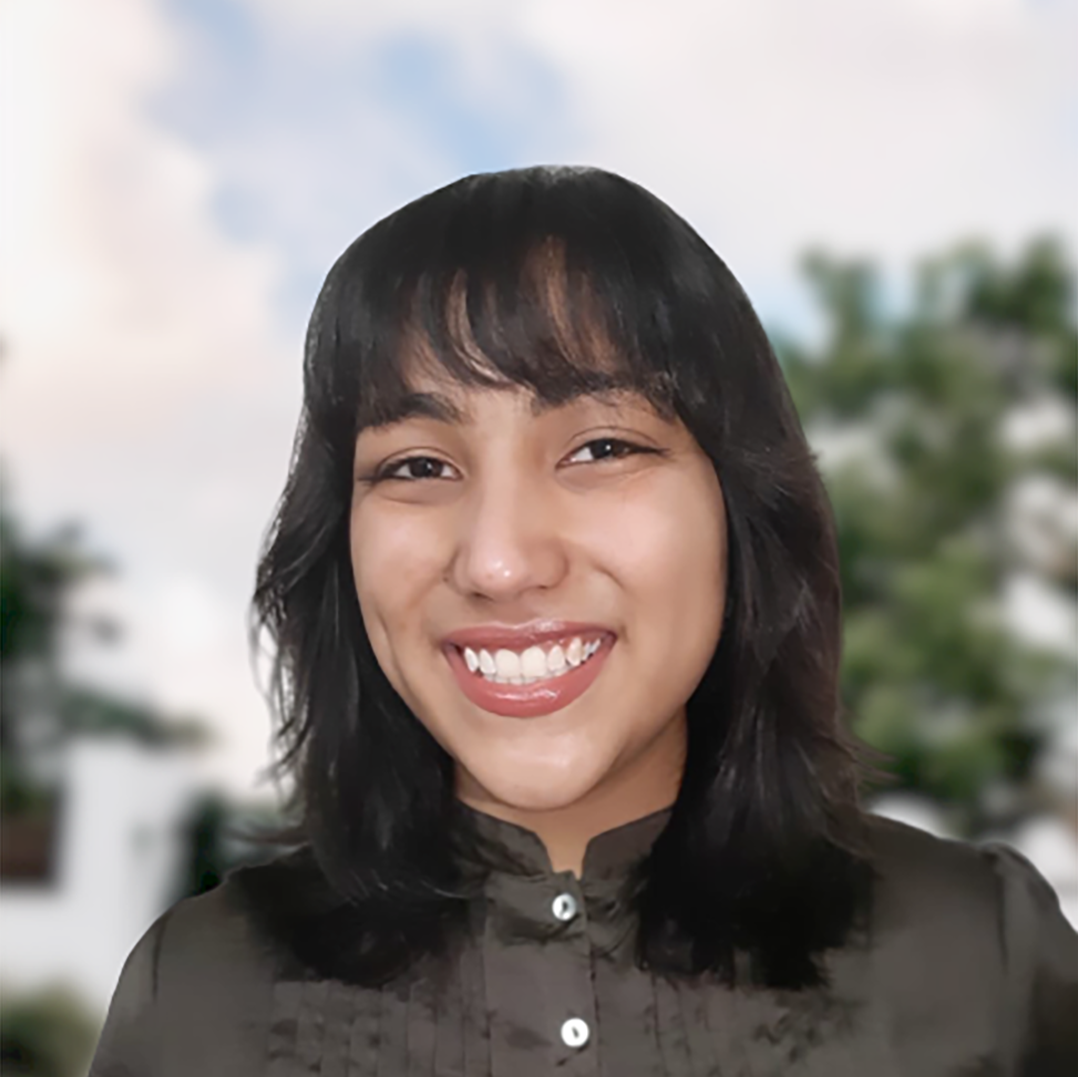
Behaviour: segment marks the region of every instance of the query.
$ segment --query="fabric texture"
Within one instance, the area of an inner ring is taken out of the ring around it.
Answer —
[[[1005,844],[950,842],[897,822],[874,818],[871,829],[880,879],[873,900],[872,931],[825,955],[830,985],[802,992],[736,988],[702,978],[673,980],[634,967],[629,942],[632,926],[613,898],[622,875],[649,849],[670,816],[665,810],[598,836],[588,845],[582,876],[554,871],[536,834],[486,815],[478,819],[485,832],[515,853],[521,870],[492,874],[483,900],[474,903],[468,943],[441,978],[412,973],[376,990],[311,975],[252,926],[232,875],[216,891],[178,903],[155,923],[131,952],[115,993],[89,1077],[300,1077],[536,1077],[553,1073],[607,1077],[1071,1077],[1078,1073],[1078,936],[1062,914],[1056,894],[1028,860]]]

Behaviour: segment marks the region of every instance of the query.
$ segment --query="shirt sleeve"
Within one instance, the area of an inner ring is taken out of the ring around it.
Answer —
[[[1056,892],[1027,858],[1002,842],[987,842],[981,847],[994,866],[1000,890],[1000,930],[1006,970],[1006,1020],[1017,1077],[1074,1077],[1078,1072],[1078,935],[1063,914]]]
[[[159,1069],[155,1062],[155,1017],[161,947],[169,914],[167,913],[156,921],[137,943],[125,962],[112,998],[88,1077],[157,1077]]]

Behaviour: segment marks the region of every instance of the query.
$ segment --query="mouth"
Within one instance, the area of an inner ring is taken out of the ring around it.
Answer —
[[[549,714],[564,708],[581,696],[597,679],[616,642],[616,635],[607,631],[593,631],[589,634],[575,635],[542,648],[535,644],[521,653],[502,648],[488,649],[445,643],[443,650],[457,683],[467,698],[484,710],[506,717],[526,718]]]

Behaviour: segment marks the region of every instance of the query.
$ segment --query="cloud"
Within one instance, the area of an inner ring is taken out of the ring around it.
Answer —
[[[175,72],[176,53],[168,24],[147,0],[106,0],[90,5],[52,0],[15,0],[3,7],[5,52],[0,62],[14,107],[4,110],[0,334],[4,335],[4,459],[14,477],[15,507],[39,526],[71,516],[88,522],[91,543],[119,560],[129,641],[106,667],[114,682],[170,708],[201,704],[223,729],[266,728],[262,706],[248,680],[243,642],[243,599],[252,579],[254,555],[286,465],[290,432],[298,409],[298,379],[273,311],[281,264],[271,246],[228,239],[214,219],[211,202],[218,174],[212,161],[154,121],[147,106],[152,96]],[[189,640],[164,580],[184,575],[183,593],[204,596],[203,609],[232,620],[215,661],[192,661]],[[234,782],[246,785],[253,767],[249,743],[228,757]]]
[[[768,0],[723,5],[671,4],[660,22],[649,5],[627,4],[616,20],[596,5],[583,8],[594,17],[565,34],[570,7],[560,0],[531,8],[530,30],[551,56],[558,54],[595,142],[595,159],[625,169],[685,209],[738,266],[770,274],[808,244],[821,243],[901,262],[961,233],[982,233],[1010,245],[1041,227],[1064,228],[1075,238],[1071,183],[1076,175],[1072,141],[1063,138],[1065,109],[1073,104],[1072,64],[1060,42],[1075,25],[1073,12],[1007,2],[982,5],[873,3],[827,0],[808,5]]]
[[[491,116],[520,109],[520,57],[550,74],[557,88],[548,104],[557,122],[533,122],[543,114],[530,100],[517,117],[534,129],[513,163],[556,159],[600,164],[638,179],[691,219],[740,274],[775,288],[801,250],[814,243],[879,257],[896,266],[960,235],[983,235],[1010,249],[1040,229],[1062,232],[1074,247],[1078,226],[1073,201],[1078,155],[1071,131],[1076,99],[1071,44],[1078,32],[1078,7],[1072,2],[1033,4],[1017,0],[886,0],[868,5],[852,0],[745,0],[720,4],[673,0],[660,6],[638,0],[534,0],[505,6],[480,0],[450,7],[420,0],[394,5],[362,5],[326,0],[298,5],[280,1],[256,5],[272,32],[292,40],[297,53],[311,51],[361,66],[402,33],[421,32],[453,58],[454,85],[461,107],[482,106]]]
[[[270,249],[231,243],[216,228],[209,211],[215,173],[211,162],[149,120],[144,101],[169,73],[171,57],[167,32],[141,0],[105,0],[93,8],[46,0],[9,5],[10,38],[22,40],[4,59],[19,108],[7,111],[6,151],[19,166],[4,169],[10,212],[5,218],[4,327],[12,377],[21,395],[52,391],[49,429],[20,430],[21,437],[75,440],[80,432],[109,440],[165,422],[209,388],[231,390],[250,383],[276,349],[268,300],[280,270]]]

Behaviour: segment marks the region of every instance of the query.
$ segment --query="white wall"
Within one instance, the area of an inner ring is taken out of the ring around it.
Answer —
[[[59,980],[70,985],[103,1015],[128,952],[168,904],[180,861],[180,823],[198,791],[193,764],[185,754],[172,751],[158,753],[125,741],[74,742],[66,761],[66,800],[60,822],[57,875],[54,886],[6,884],[0,892],[0,974],[7,989],[31,990]]]

